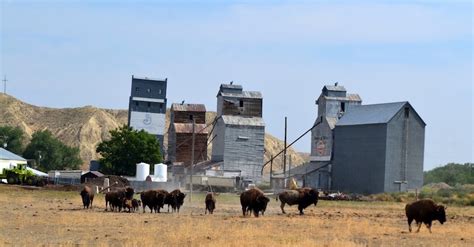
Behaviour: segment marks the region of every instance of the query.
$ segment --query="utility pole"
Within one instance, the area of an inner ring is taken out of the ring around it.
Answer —
[[[6,75],[4,75],[4,79],[2,80],[4,83],[4,94],[6,94],[6,86],[7,82]]]
[[[271,155],[270,164],[270,186],[273,190],[273,155]]]
[[[291,171],[292,161],[292,157],[293,156],[289,155],[289,166],[288,173],[288,177],[291,177]]]
[[[192,202],[193,190],[193,176],[194,170],[193,172],[194,162],[195,142],[195,121],[193,116],[192,125],[192,147],[191,162],[190,187],[190,202]]]
[[[287,117],[285,117],[285,121],[284,138],[284,144],[283,161],[283,171],[284,179],[286,179],[286,158],[287,148]]]

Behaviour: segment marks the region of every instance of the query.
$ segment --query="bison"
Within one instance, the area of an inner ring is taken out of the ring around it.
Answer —
[[[180,207],[184,204],[184,200],[186,196],[187,195],[183,193],[178,189],[176,189],[169,193],[169,194],[166,200],[166,204],[168,204],[168,212],[169,210],[169,206],[173,207],[172,208],[172,212],[173,212],[177,211],[179,214]]]
[[[431,226],[433,220],[438,220],[442,225],[446,220],[446,216],[445,211],[446,207],[442,205],[437,205],[433,200],[429,199],[423,199],[407,204],[405,208],[409,229],[410,233],[412,231],[411,224],[414,219],[418,226],[417,233],[420,229],[423,222],[426,226],[431,234]]]
[[[269,198],[265,196],[263,192],[258,189],[254,188],[244,192],[240,195],[240,200],[242,208],[243,216],[246,216],[249,211],[253,211],[255,217],[259,217],[259,214],[261,211],[263,216],[269,201]]]
[[[210,192],[209,191],[206,195],[205,200],[205,213],[206,215],[208,210],[210,214],[213,214],[214,208],[215,210],[216,199],[214,193]]]
[[[141,201],[136,199],[132,199],[132,208],[134,212],[138,210],[141,205]]]
[[[94,194],[90,187],[86,186],[85,185],[83,189],[80,193],[82,200],[84,209],[87,208],[91,207],[92,209],[92,203],[94,198]]]
[[[122,191],[110,191],[112,192],[107,192],[105,196],[106,208],[105,210],[107,211],[107,210],[110,206],[110,210],[113,211],[117,208],[120,213],[121,210],[123,205],[123,201],[125,197],[125,193]]]
[[[128,199],[129,200],[133,199],[134,191],[134,189],[130,187],[126,187],[125,189],[121,189],[117,191],[115,191],[107,192],[105,196],[106,206],[106,212],[109,205],[111,211],[115,211],[115,208],[118,208],[119,213],[123,207],[123,203],[124,199]]]
[[[123,198],[123,207],[125,209],[123,210],[128,209],[128,212],[131,213],[133,208],[132,200],[126,199],[128,198]]]
[[[290,190],[286,190],[282,192],[277,196],[276,200],[280,199],[281,203],[280,207],[284,215],[286,213],[284,209],[285,203],[291,206],[297,204],[298,206],[298,210],[300,211],[300,215],[304,214],[303,210],[310,205],[313,204],[316,206],[318,201],[319,196],[319,192],[317,190],[310,188],[299,188],[301,189]]]
[[[143,212],[145,212],[145,208],[148,206],[151,212],[155,211],[155,213],[160,213],[160,210],[163,206],[168,192],[167,192],[163,190],[149,190],[147,191],[141,192],[141,198],[143,210]]]

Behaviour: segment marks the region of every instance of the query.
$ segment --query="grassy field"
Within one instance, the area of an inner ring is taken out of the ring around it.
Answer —
[[[11,245],[28,246],[55,245],[68,246],[72,245],[99,246],[287,246],[474,246],[474,207],[459,207],[451,206],[447,208],[448,220],[443,226],[436,221],[431,235],[424,225],[419,233],[409,233],[404,214],[404,203],[376,202],[350,202],[320,201],[317,207],[311,206],[307,208],[305,216],[298,216],[296,207],[285,208],[288,214],[283,216],[279,208],[279,203],[272,197],[265,216],[257,218],[251,217],[242,217],[238,196],[231,194],[222,194],[217,197],[217,208],[214,215],[204,215],[203,194],[195,194],[191,203],[187,197],[181,212],[156,214],[138,212],[132,213],[104,212],[104,195],[96,196],[93,210],[83,210],[79,192],[67,192],[38,189],[26,189],[14,186],[0,185],[0,205],[2,205],[0,227],[0,246]]]

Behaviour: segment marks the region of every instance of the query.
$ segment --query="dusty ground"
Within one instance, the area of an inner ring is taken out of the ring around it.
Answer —
[[[306,215],[299,216],[295,207],[287,208],[288,215],[282,215],[277,202],[272,198],[265,216],[258,218],[250,217],[242,218],[238,198],[231,194],[221,194],[218,198],[217,210],[214,215],[204,215],[203,195],[195,195],[191,204],[187,198],[180,214],[120,213],[104,212],[104,195],[96,196],[93,210],[83,210],[78,192],[63,192],[47,190],[29,189],[4,185],[0,185],[0,204],[3,208],[0,212],[0,246],[8,245],[33,246],[49,245],[120,246],[256,246],[442,246],[474,246],[474,207],[448,207],[448,222],[442,225],[435,221],[432,234],[423,226],[420,233],[409,233],[403,211],[404,203],[335,202],[321,201],[317,207],[311,206],[306,210]]]

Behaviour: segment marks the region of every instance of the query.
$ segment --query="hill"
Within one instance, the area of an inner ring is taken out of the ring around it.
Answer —
[[[457,184],[474,184],[474,164],[472,163],[458,164],[454,163],[450,163],[444,166],[435,168],[435,169],[425,172],[424,173],[424,184],[439,183],[443,182],[451,186],[455,186]]]
[[[88,169],[89,160],[98,159],[99,157],[95,150],[98,143],[109,138],[109,131],[127,123],[128,114],[127,110],[123,110],[103,109],[91,106],[80,107],[76,108],[52,108],[35,106],[21,101],[11,96],[0,93],[0,126],[18,126],[25,132],[28,143],[34,131],[48,129],[59,139],[67,145],[72,146],[79,147],[80,151],[80,156],[84,163],[81,169]],[[265,139],[265,162],[273,155],[276,155],[283,147],[283,142],[266,132]],[[292,156],[292,162],[295,167],[305,162],[304,157],[290,148],[287,153]],[[275,171],[282,168],[282,159],[275,159],[274,166]],[[206,117],[209,124],[215,117],[216,112],[208,112]],[[169,109],[166,115],[166,126],[169,126]],[[168,140],[165,135],[165,147]],[[269,171],[269,166],[267,166],[265,171]],[[209,147],[209,154],[212,147]]]

